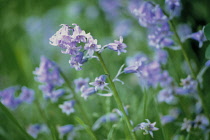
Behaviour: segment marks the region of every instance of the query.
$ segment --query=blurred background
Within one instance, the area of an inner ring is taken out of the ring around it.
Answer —
[[[147,38],[147,31],[139,25],[138,20],[131,14],[131,10],[135,8],[140,4],[141,0],[70,0],[53,0],[49,1],[43,0],[0,0],[0,90],[12,86],[26,86],[30,88],[37,89],[37,83],[34,79],[33,71],[39,66],[40,60],[40,56],[44,56],[56,62],[70,79],[74,79],[80,77],[93,79],[103,73],[99,63],[93,60],[84,65],[82,71],[77,72],[68,65],[69,56],[61,53],[60,48],[49,45],[49,38],[60,28],[59,24],[66,24],[70,25],[74,23],[78,24],[81,28],[87,32],[89,32],[98,40],[99,44],[104,45],[119,39],[119,36],[124,36],[124,42],[128,45],[127,52],[128,53],[117,56],[117,53],[112,51],[106,50],[103,55],[110,70],[114,76],[117,72],[120,66],[125,63],[128,56],[132,56],[139,52],[145,53],[149,56],[153,56],[152,48],[148,47]],[[210,22],[209,10],[210,0],[181,0],[183,9],[181,11],[180,16],[174,19],[176,24],[188,24],[191,28],[193,33],[203,28],[203,26]],[[192,40],[187,40],[186,45],[190,54],[192,50],[193,52],[192,58],[199,67],[203,66],[206,61],[204,55],[207,43],[200,49],[197,42]],[[122,88],[119,90],[130,92],[130,95],[126,95],[121,98],[125,99],[129,96],[135,94],[136,91],[140,92],[138,82],[133,81],[133,77],[122,76],[122,80],[129,82],[129,85]],[[34,118],[32,113],[28,113],[27,117],[23,115],[30,110],[30,107],[23,107],[15,115],[20,118],[21,123],[29,124],[32,117],[32,122],[37,122],[38,118]],[[4,114],[0,114],[1,123],[0,134],[9,134],[15,137],[16,131],[14,130],[9,132],[12,127]],[[166,67],[173,72],[173,65],[179,66],[182,61],[182,55],[171,52],[173,62]],[[164,7],[164,0],[153,0],[157,3]],[[210,81],[207,76],[205,80],[208,85]],[[96,112],[100,110],[100,104],[94,111]],[[181,75],[187,74],[180,71]],[[136,110],[133,108],[133,115]],[[134,86],[131,90],[130,85]],[[138,103],[138,99],[137,101],[132,104]],[[59,121],[59,117],[55,119]],[[93,104],[89,106],[94,106]],[[63,117],[67,119],[64,115]]]

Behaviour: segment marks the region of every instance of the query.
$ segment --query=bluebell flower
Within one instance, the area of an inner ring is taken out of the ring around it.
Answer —
[[[1,103],[5,105],[7,107],[11,109],[16,109],[22,102],[23,101],[19,99],[21,98],[15,97],[16,90],[17,92],[17,87],[10,87],[5,89],[1,91],[0,92],[0,99]]]
[[[86,34],[84,30],[80,30],[82,29],[78,26],[79,25],[74,24],[72,24],[76,26],[74,27],[72,36],[71,36],[74,41],[78,43],[83,42],[83,43],[87,42],[87,38],[90,37],[90,34]]]
[[[147,119],[145,120],[148,122],[143,122],[138,125],[138,126],[133,129],[133,131],[135,131],[139,129],[146,131],[143,133],[145,135],[150,134],[153,139],[153,131],[156,131],[160,129],[156,127],[155,126],[156,122],[152,123]]]
[[[21,93],[19,97],[22,102],[32,103],[34,99],[34,94],[35,94],[33,90],[28,88],[24,86],[24,87],[21,88]]]
[[[76,56],[72,56],[70,60],[69,61],[69,62],[72,68],[73,67],[78,71],[83,69],[81,67],[83,64],[84,63],[88,60],[86,59],[84,59],[84,53],[83,52],[79,52]]]
[[[141,68],[142,64],[141,62],[135,62],[135,64],[131,66],[127,66],[129,67],[124,68],[124,73],[140,73],[141,72]]]
[[[158,97],[157,97],[159,102],[165,102],[169,104],[173,103],[175,99],[174,95],[173,94],[173,90],[170,88],[165,88],[167,89],[163,89],[159,92]]]
[[[61,138],[65,135],[73,131],[74,130],[74,126],[70,124],[67,125],[61,126],[60,126],[57,128]]]
[[[96,91],[100,89],[101,90],[105,89],[103,88],[105,87],[109,84],[105,82],[106,78],[106,75],[102,75],[100,76],[95,78],[95,81],[88,84],[95,86],[95,89]]]
[[[97,43],[97,39],[93,39],[91,36],[89,39],[88,37],[88,42],[85,44],[84,49],[88,51],[87,52],[86,55],[90,57],[90,58],[93,57],[94,52],[96,52],[100,50],[101,49],[101,45],[98,45]]]
[[[68,115],[69,115],[74,112],[75,112],[74,108],[75,102],[75,100],[71,100],[69,101],[65,101],[63,104],[59,105],[59,108],[61,108],[63,113],[67,114]]]
[[[175,119],[175,117],[170,115],[164,115],[166,116],[162,116],[161,119],[161,123],[164,125],[174,121]]]
[[[207,40],[204,34],[204,31],[203,30],[199,30],[198,32],[193,33],[188,36],[188,38],[194,39],[195,40],[199,42],[199,48],[201,48],[203,44],[203,42]]]
[[[166,8],[169,12],[172,19],[174,16],[179,16],[180,14],[181,9],[181,5],[180,0],[165,0]]]
[[[74,83],[76,87],[75,88],[76,93],[77,92],[81,91],[81,89],[84,85],[84,87],[88,87],[89,79],[90,78],[84,78],[86,79],[80,78],[77,79],[76,80],[75,78]]]
[[[169,24],[166,22],[158,25],[156,25],[150,28],[150,31],[148,37],[150,47],[151,46],[160,49],[158,48],[169,47],[173,45],[174,45],[174,41],[171,38],[172,32],[170,30]]]
[[[185,131],[190,132],[193,127],[194,123],[192,120],[189,120],[185,118],[183,124],[182,122],[181,130],[187,130]]]
[[[186,88],[189,92],[192,91],[190,92],[196,91],[197,83],[196,81],[192,79],[190,75],[188,75],[188,77],[184,79],[181,79],[181,85],[182,85],[185,90]]]
[[[183,43],[189,36],[192,32],[192,31],[191,27],[187,24],[179,24],[177,27],[177,31],[180,38]]]
[[[195,125],[194,123],[194,128],[199,128],[203,130],[207,129],[207,128],[209,125],[209,121],[207,117],[203,115],[197,115],[194,121]]]
[[[58,95],[58,91],[56,91],[56,88],[60,86],[64,83],[64,80],[61,78],[58,66],[53,62],[46,58],[47,57],[42,56],[41,59],[40,66],[34,70],[36,71],[32,72],[36,75],[35,80],[43,84],[39,87],[41,89],[44,94],[44,96],[47,100],[48,98],[54,101],[58,99],[55,99],[55,97],[61,97],[59,96]],[[59,95],[61,95],[60,93]]]
[[[168,52],[164,50],[160,49],[158,49],[155,51],[155,55],[154,60],[155,60],[161,64],[165,65],[167,63],[168,59]]]
[[[167,21],[167,17],[164,14],[162,10],[159,6],[160,5],[156,5],[151,2],[145,1],[147,2],[143,2],[138,9],[134,9],[133,14],[134,12],[134,14],[139,20],[140,25],[144,27],[148,27],[153,25],[156,24],[161,23]]]
[[[86,100],[89,96],[97,92],[94,87],[88,87],[82,86],[81,91],[82,92],[81,97],[82,97]]]
[[[37,138],[40,133],[45,129],[45,126],[41,124],[32,124],[34,125],[30,125],[27,129],[27,131],[33,138]]]
[[[92,128],[94,131],[98,129],[102,126],[102,124],[109,122],[115,122],[119,120],[119,118],[117,114],[115,113],[109,113],[107,114],[102,116],[98,119],[96,121],[93,125]]]
[[[158,80],[161,87],[168,87],[172,85],[173,80],[171,76],[169,75],[168,71],[165,70],[158,75]]]
[[[119,53],[118,54],[119,56],[122,52],[126,53],[128,51],[124,49],[128,47],[127,46],[124,42],[123,44],[123,38],[124,37],[120,36],[120,40],[119,41],[115,40],[114,43],[110,43],[107,45],[109,49],[113,50]]]

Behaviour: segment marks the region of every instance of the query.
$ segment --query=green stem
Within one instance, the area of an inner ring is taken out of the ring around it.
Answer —
[[[113,95],[118,107],[123,114],[124,121],[126,122],[129,132],[131,135],[132,139],[136,140],[137,139],[135,133],[133,132],[132,131],[133,128],[132,127],[129,119],[124,109],[122,102],[120,98],[117,90],[114,83],[113,82],[110,76],[110,74],[105,64],[103,59],[99,53],[98,52],[96,53],[102,66],[104,71],[108,78],[107,78],[111,87],[112,91],[113,91]]]
[[[207,107],[205,102],[205,98],[204,94],[203,94],[200,86],[200,82],[198,81],[196,73],[194,71],[189,59],[185,50],[184,47],[183,43],[182,43],[180,38],[177,32],[174,24],[173,21],[169,20],[169,25],[170,23],[171,28],[174,32],[176,38],[178,42],[178,43],[180,46],[185,59],[191,71],[193,77],[197,82],[197,88],[198,94],[201,100],[201,103],[205,113],[209,120],[210,120],[210,117],[208,107]]]
[[[35,101],[35,103],[40,114],[42,118],[49,128],[50,130],[51,135],[53,140],[59,140],[59,138],[58,133],[56,129],[52,124],[52,122],[50,122],[44,110],[40,107],[40,104],[37,98]]]
[[[11,121],[13,123],[17,126],[22,133],[24,137],[26,137],[27,140],[35,140],[32,136],[28,134],[24,128],[23,128],[12,114],[7,108],[8,107],[5,107],[0,101],[0,107],[2,110]]]
[[[61,70],[59,70],[61,75],[63,78],[68,87],[73,95],[73,97],[76,101],[76,104],[82,114],[83,118],[84,119],[86,124],[88,125],[86,129],[87,130],[88,130],[89,135],[91,132],[91,137],[95,140],[97,140],[97,138],[95,134],[93,132],[91,128],[91,124],[89,119],[79,99],[77,95],[71,85],[71,83],[65,75]]]

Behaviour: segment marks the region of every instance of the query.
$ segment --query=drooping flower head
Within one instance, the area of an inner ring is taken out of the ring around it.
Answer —
[[[61,126],[60,126],[57,128],[61,138],[65,135],[73,131],[74,130],[74,126],[70,124],[67,125]]]
[[[203,42],[207,40],[204,34],[204,31],[203,30],[199,30],[198,32],[193,33],[188,36],[188,38],[194,39],[195,40],[199,42],[199,48],[201,48],[203,44]]]
[[[28,88],[24,86],[24,87],[21,88],[21,93],[19,97],[22,102],[32,103],[34,99],[34,91],[33,90]]]
[[[81,97],[82,97],[86,100],[89,96],[97,92],[94,87],[88,87],[82,86],[81,91],[82,92]]]
[[[123,44],[123,38],[124,37],[120,36],[120,40],[119,41],[115,40],[114,43],[110,43],[107,45],[109,49],[113,50],[119,53],[118,54],[119,56],[122,52],[126,53],[128,51],[124,49],[128,47],[127,46],[124,42]]]
[[[86,79],[80,78],[77,79],[76,80],[75,78],[74,83],[76,87],[75,88],[76,93],[77,92],[81,91],[81,89],[84,85],[84,87],[88,87],[89,78],[84,78]]]

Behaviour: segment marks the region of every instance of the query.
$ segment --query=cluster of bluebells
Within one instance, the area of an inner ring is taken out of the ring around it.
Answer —
[[[177,13],[180,13],[181,9],[181,4],[180,0],[165,0],[165,3],[166,9],[169,13],[169,16],[166,15],[160,7],[160,6],[150,1],[143,1],[140,5],[139,7],[135,8],[132,12],[138,19],[141,26],[148,28],[149,31],[148,38],[149,45],[152,47],[158,48],[171,47],[175,45],[175,44],[172,38],[173,32],[170,31],[170,27],[168,22],[175,16],[180,15]],[[185,30],[180,31],[184,36],[180,36],[181,40],[184,41],[189,38],[193,39],[199,42],[199,47],[202,47],[203,43],[206,39],[204,35],[203,29],[191,34],[185,34],[183,33]]]
[[[104,50],[102,49],[108,48],[117,52],[119,56],[121,53],[122,52],[126,52],[125,48],[128,47],[122,42],[123,40],[121,36],[120,39],[120,40],[113,43],[111,43],[102,47],[98,43],[97,39],[94,39],[92,35],[89,33],[87,33],[78,26],[79,25],[73,24],[74,27],[69,26],[65,24],[61,24],[62,27],[50,38],[50,44],[54,46],[58,46],[62,48],[64,50],[60,51],[65,54],[69,54],[71,56],[69,62],[71,66],[72,68],[73,66],[76,70],[80,70],[83,68],[81,68],[84,63],[87,62],[88,58],[97,58],[94,55],[95,52],[101,52]]]
[[[153,131],[156,131],[160,129],[156,127],[155,126],[156,122],[152,123],[147,119],[145,120],[148,122],[143,122],[138,125],[138,126],[133,129],[133,131],[135,131],[139,129],[144,130],[144,134],[143,132],[144,135],[150,134],[153,139]]]
[[[61,78],[59,69],[57,65],[52,61],[43,56],[41,58],[40,66],[34,70],[36,71],[32,72],[36,75],[35,80],[43,84],[39,86],[40,90],[43,92],[44,96],[46,99],[50,99],[52,102],[56,102],[58,99],[58,98],[62,96],[65,92],[63,89],[56,89],[59,87],[64,83],[64,80]]]
[[[192,129],[197,129],[197,128],[202,130],[203,131],[207,130],[209,126],[209,121],[207,117],[201,114],[199,115],[197,115],[195,119],[196,120],[189,120],[185,118],[183,124],[182,122],[181,130],[186,130],[188,132],[192,131]]]
[[[82,97],[85,99],[86,99],[91,95],[95,93],[99,90],[105,90],[105,87],[108,87],[108,83],[104,82],[106,81],[106,75],[102,75],[98,77],[96,77],[94,82],[90,82],[89,84],[89,78],[84,78],[86,79],[80,78],[79,78],[75,80],[74,81],[75,87],[76,85],[75,91],[78,92],[80,91],[82,93],[81,96]],[[94,86],[92,87],[88,86],[90,85]]]
[[[16,96],[17,91],[18,93],[19,87],[10,87],[5,89],[1,91],[0,92],[0,99],[1,103],[5,105],[6,106],[11,109],[15,109],[22,103],[26,103],[31,104],[33,102],[34,98],[34,92],[33,90],[28,88],[24,86],[21,89],[21,91],[19,95],[20,96]]]

